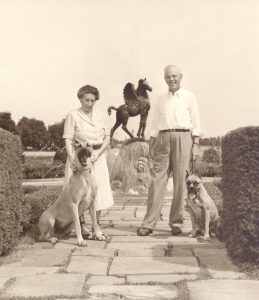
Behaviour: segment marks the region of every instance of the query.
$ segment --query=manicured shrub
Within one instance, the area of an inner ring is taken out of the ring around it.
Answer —
[[[23,196],[22,191],[22,151],[19,137],[7,131],[0,129],[0,255],[8,253],[18,241],[19,236],[21,229],[20,223],[21,205]]]
[[[224,137],[222,145],[222,162],[223,166],[222,173],[223,209],[223,223],[225,239],[228,250],[233,259],[237,262],[250,262],[259,265],[259,184],[259,127],[246,127],[235,130],[229,133]]]
[[[211,148],[204,150],[202,157],[202,161],[209,163],[213,163],[218,164],[220,163],[220,156],[219,151],[215,148],[211,147]]]
[[[47,163],[39,160],[35,160],[33,161],[26,161],[24,164],[23,178],[26,179],[32,179],[53,178],[57,178],[64,177],[65,166],[63,162],[58,161],[51,163]]]
[[[65,165],[67,158],[67,153],[65,148],[59,149],[61,148],[57,149],[55,154],[54,157],[54,161],[56,161],[63,162]]]
[[[201,160],[197,160],[195,163],[193,172],[195,173],[201,177],[217,177],[221,176],[221,172],[222,172],[220,164],[216,163],[205,162]]]

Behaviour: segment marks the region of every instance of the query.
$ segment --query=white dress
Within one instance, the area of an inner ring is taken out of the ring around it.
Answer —
[[[101,144],[103,141],[105,136],[109,134],[104,115],[100,111],[93,110],[92,115],[92,120],[90,120],[84,112],[79,107],[79,109],[71,111],[66,117],[65,121],[63,138],[67,138],[73,141],[75,140],[83,143],[87,142],[92,145]],[[94,164],[94,169],[93,167],[92,173],[95,179],[97,186],[96,206],[96,210],[102,210],[107,209],[113,205],[113,198],[111,189],[110,185],[109,176],[105,151],[98,159]],[[68,183],[70,177],[72,173],[68,158],[66,164],[65,173],[64,188]]]

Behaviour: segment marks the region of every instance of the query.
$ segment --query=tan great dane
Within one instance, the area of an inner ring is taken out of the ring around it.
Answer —
[[[80,246],[87,246],[87,242],[83,239],[82,232],[87,235],[89,239],[105,240],[106,236],[102,232],[97,222],[95,204],[95,200],[97,189],[93,176],[91,174],[91,170],[93,166],[90,159],[92,152],[92,148],[87,145],[82,146],[77,144],[75,147],[75,161],[77,169],[71,176],[69,180],[69,184],[64,188],[61,194],[58,198],[41,216],[38,225],[40,233],[39,240],[42,241],[48,241],[54,244],[58,241],[57,236],[61,235],[62,236],[68,235],[75,226],[75,228],[78,244]],[[80,223],[80,217],[83,217],[84,213],[88,208],[89,210],[92,221],[92,228],[93,232],[89,231],[84,223]]]

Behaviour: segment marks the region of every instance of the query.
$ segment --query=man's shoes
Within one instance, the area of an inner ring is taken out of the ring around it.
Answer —
[[[142,236],[147,236],[153,232],[153,230],[148,228],[143,227],[139,227],[137,230],[137,235]]]
[[[180,227],[178,226],[172,226],[171,231],[172,235],[178,235],[182,233],[182,231]]]

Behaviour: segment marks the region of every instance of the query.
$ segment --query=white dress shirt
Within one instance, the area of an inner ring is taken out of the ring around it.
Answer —
[[[159,132],[159,131],[169,129],[189,129],[193,136],[200,136],[202,132],[200,126],[200,118],[198,105],[195,96],[190,92],[181,88],[173,95],[170,91],[159,96],[156,103],[154,112],[153,119],[151,126],[150,137],[157,137]]]

